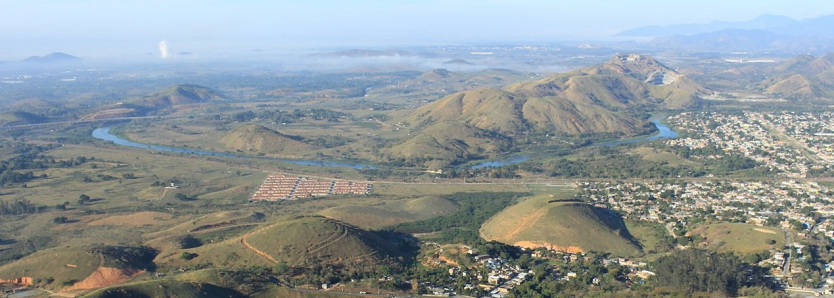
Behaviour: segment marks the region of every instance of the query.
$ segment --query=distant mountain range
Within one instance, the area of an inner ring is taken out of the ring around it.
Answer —
[[[620,37],[655,37],[647,44],[653,47],[673,49],[683,49],[705,51],[750,51],[754,50],[820,53],[834,50],[834,15],[798,21],[784,16],[764,15],[749,21],[739,22],[713,22],[706,24],[683,24],[663,26],[653,26],[630,29],[614,35]]]
[[[308,57],[319,58],[357,58],[380,57],[403,57],[418,56],[413,53],[405,51],[399,50],[376,50],[354,49],[348,49],[339,51],[324,53],[316,53],[308,55]]]
[[[82,59],[65,53],[59,52],[54,52],[44,56],[32,56],[25,59],[19,62],[26,63],[37,63],[41,64],[60,63],[81,62]]]
[[[626,30],[615,34],[615,36],[626,37],[657,37],[673,35],[692,35],[731,29],[750,30],[774,28],[797,25],[799,22],[786,16],[768,15],[762,15],[752,20],[739,22],[732,22],[716,21],[705,24],[679,24],[663,26],[649,26]]]

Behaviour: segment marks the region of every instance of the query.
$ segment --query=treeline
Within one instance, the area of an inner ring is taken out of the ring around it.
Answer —
[[[39,211],[39,207],[27,199],[23,198],[18,200],[9,202],[10,201],[0,200],[0,215],[22,215],[36,213]]]
[[[767,272],[765,269],[744,263],[736,256],[730,253],[719,253],[705,250],[689,248],[660,258],[652,264],[656,274],[651,281],[657,287],[670,287],[689,294],[698,292],[719,293],[730,296],[737,296],[741,288],[756,286],[766,286],[770,284],[766,276]]]
[[[742,171],[751,176],[757,176],[766,175],[765,169],[757,169],[759,163],[747,157],[736,154],[728,154],[722,150],[696,149],[681,148],[673,153],[682,158],[693,158],[700,164],[686,165],[671,165],[665,161],[654,161],[645,159],[642,155],[628,153],[629,147],[622,146],[618,148],[597,148],[593,151],[579,158],[561,158],[546,162],[525,162],[496,168],[488,167],[473,169],[462,169],[450,171],[443,175],[454,178],[462,177],[511,178],[519,177],[519,173],[523,172],[547,175],[551,177],[572,178],[606,178],[619,179],[640,178],[649,179],[691,177],[702,177],[709,173],[720,174],[731,172]],[[666,150],[669,148],[661,147],[657,150]],[[704,158],[707,156],[714,156],[717,158]],[[556,156],[564,155],[557,152]]]
[[[248,122],[255,119],[267,119],[279,123],[294,123],[306,118],[318,120],[326,120],[332,122],[338,122],[342,119],[347,119],[353,116],[351,114],[325,109],[317,109],[296,109],[291,111],[277,110],[262,110],[257,112],[251,111],[240,112],[232,115],[230,119],[237,122]]]
[[[47,178],[46,174],[42,174],[37,176],[31,171],[23,171],[26,170],[40,170],[50,168],[69,168],[81,165],[95,159],[95,157],[89,157],[79,156],[73,159],[61,160],[57,160],[53,157],[41,154],[59,146],[54,144],[46,145],[22,144],[6,145],[12,153],[17,155],[7,160],[0,161],[0,187],[10,183],[25,183],[33,180],[37,178]]]
[[[451,214],[414,222],[403,223],[392,226],[386,229],[393,232],[414,233],[423,233],[440,232],[439,236],[432,240],[445,243],[465,243],[470,244],[482,242],[479,233],[479,229],[484,222],[505,208],[515,203],[518,198],[531,195],[527,193],[499,192],[501,193],[458,193],[443,197],[459,205],[458,210]]]
[[[81,156],[74,159],[64,160],[57,160],[52,157],[41,154],[56,147],[59,145],[40,145],[16,143],[16,144],[3,146],[13,153],[17,155],[7,160],[0,161],[0,187],[4,186],[9,183],[24,183],[37,178],[46,178],[46,174],[37,175],[36,177],[32,171],[21,172],[24,170],[37,169],[44,169],[52,167],[65,168],[76,166],[96,158],[92,157],[89,158]]]

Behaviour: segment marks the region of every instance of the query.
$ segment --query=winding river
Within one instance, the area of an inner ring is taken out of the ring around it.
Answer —
[[[110,134],[110,127],[96,128],[91,134],[94,138],[112,142],[117,145],[140,148],[179,153],[202,155],[255,159],[278,161],[292,164],[309,166],[332,167],[347,167],[357,169],[361,169],[365,168],[374,169],[374,166],[362,164],[325,161],[294,159],[287,159],[264,157],[257,157],[238,155],[227,153],[208,151],[171,147],[156,145],[150,145],[129,141]]]
[[[596,144],[593,146],[609,147],[646,141],[652,141],[664,138],[669,139],[678,137],[677,133],[664,124],[658,119],[652,119],[651,121],[659,131],[656,134],[648,136],[630,139],[616,140]],[[488,161],[474,165],[470,168],[499,167],[519,163],[529,159],[534,156],[533,155],[522,155],[498,160]]]
[[[374,166],[364,164],[296,159],[287,159],[264,157],[256,157],[239,155],[228,153],[188,149],[156,145],[150,145],[129,141],[118,137],[109,133],[110,129],[109,127],[95,129],[92,133],[93,137],[99,139],[112,142],[117,145],[171,152],[179,153],[214,156],[270,160],[299,165],[327,167],[347,167],[355,169],[362,169],[364,168],[375,169]],[[656,119],[650,121],[656,126],[659,131],[654,135],[637,138],[611,141],[594,145],[596,146],[607,147],[646,141],[651,141],[663,138],[676,138],[678,134],[660,121]],[[533,155],[522,155],[496,160],[483,162],[472,166],[472,168],[497,167],[505,166],[522,162],[530,159]]]

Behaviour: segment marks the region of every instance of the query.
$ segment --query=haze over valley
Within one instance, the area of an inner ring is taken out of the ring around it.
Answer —
[[[5,297],[758,297],[834,296],[834,108],[834,9],[824,0],[799,4],[740,2],[543,3],[539,1],[443,1],[282,3],[214,1],[65,3],[50,1],[4,3],[6,14],[0,21],[0,293]]]

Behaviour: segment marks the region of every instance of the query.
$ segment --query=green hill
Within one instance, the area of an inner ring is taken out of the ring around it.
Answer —
[[[362,228],[378,228],[404,222],[421,220],[437,216],[447,215],[456,211],[458,207],[456,204],[444,198],[436,196],[429,196],[420,198],[391,202],[387,201],[380,205],[370,206],[338,206],[320,211],[318,214],[343,221]]]
[[[158,109],[161,108],[185,104],[201,103],[225,100],[225,97],[217,91],[203,86],[191,84],[181,84],[171,86],[165,89],[154,92],[138,98],[126,101],[128,103],[143,107]]]
[[[633,238],[628,231],[622,219],[609,211],[576,201],[554,201],[551,196],[538,196],[523,201],[502,211],[484,223],[480,231],[483,238],[487,240],[493,240],[513,245],[531,248],[540,247],[576,252],[581,251],[602,251],[624,256],[632,256],[641,253],[641,247]]]
[[[233,290],[206,283],[166,280],[154,280],[119,286],[102,289],[89,294],[83,297],[92,298],[142,298],[165,297],[194,298],[204,298],[245,297],[244,295]]]
[[[442,168],[455,161],[475,159],[504,151],[510,144],[510,139],[499,134],[455,121],[441,121],[436,123],[429,123],[426,127],[414,132],[412,136],[381,151],[381,160],[400,160],[407,164],[424,165],[432,169]]]
[[[82,119],[101,119],[121,117],[150,115],[153,114],[174,112],[180,106],[204,103],[219,102],[227,100],[222,94],[215,90],[203,86],[191,84],[178,84],[143,96],[132,98],[113,104],[104,107],[82,117]]]
[[[306,268],[321,265],[328,265],[340,270],[344,269],[365,271],[372,270],[383,264],[394,266],[398,264],[396,257],[401,256],[403,252],[378,235],[339,221],[318,216],[307,216],[281,220],[268,225],[253,229],[243,235],[212,243],[205,243],[200,247],[163,252],[154,261],[161,267],[186,267],[194,264],[209,263],[226,268],[245,266],[273,266],[277,263],[282,262],[290,266]],[[180,256],[185,252],[194,254],[193,259],[185,259]]]
[[[445,69],[435,69],[424,73],[417,77],[417,80],[428,82],[442,82],[455,74]]]
[[[462,92],[450,95],[418,109],[405,120],[413,124],[425,125],[436,122],[449,121],[459,121],[475,128],[495,130],[504,133],[515,134],[527,128],[520,110],[523,105],[523,100],[503,91],[489,88],[479,90]]]
[[[227,133],[220,141],[228,148],[248,152],[256,152],[260,153],[289,155],[309,153],[309,151],[318,149],[317,147],[302,142],[299,137],[289,136],[263,126],[257,125],[241,125]]]
[[[291,266],[301,266],[317,264],[355,264],[376,268],[377,264],[389,263],[391,258],[399,255],[397,249],[377,235],[348,224],[335,220],[315,216],[313,217],[303,217],[282,221],[257,230],[246,237],[245,241],[251,246],[277,261],[282,261]]]

